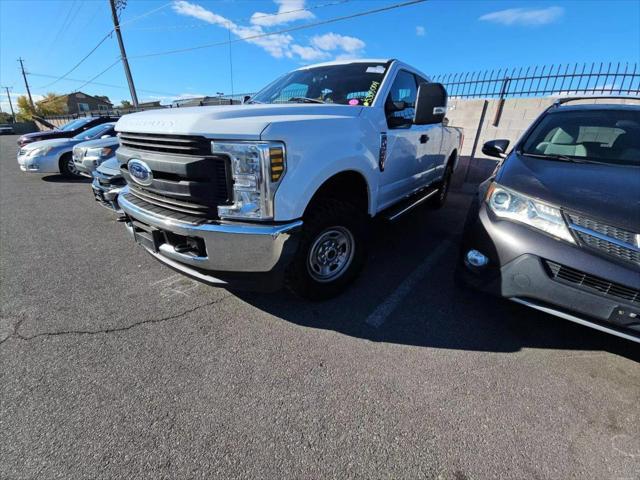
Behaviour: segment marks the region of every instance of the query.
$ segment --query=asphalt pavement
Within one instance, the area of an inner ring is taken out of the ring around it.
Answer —
[[[285,292],[270,294],[231,292],[196,283],[160,265],[130,240],[123,225],[93,200],[88,181],[69,181],[57,175],[24,174],[17,167],[15,136],[3,136],[0,141],[0,479],[298,478],[303,479],[383,478],[474,479],[640,479],[640,347],[635,344],[453,285],[453,268],[465,213],[471,199],[470,188],[455,190],[442,211],[420,208],[394,224],[377,223],[373,230],[370,260],[358,281],[342,297],[323,303],[307,303]]]

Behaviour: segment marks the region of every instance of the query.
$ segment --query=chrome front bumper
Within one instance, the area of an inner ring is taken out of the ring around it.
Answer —
[[[202,272],[243,273],[267,273],[278,269],[295,252],[296,242],[295,234],[302,225],[302,220],[297,220],[283,224],[263,225],[252,223],[203,223],[197,224],[187,223],[140,208],[127,199],[128,187],[124,187],[118,199],[118,204],[129,218],[125,225],[135,239],[136,222],[158,230],[164,238],[153,250],[147,245],[143,245],[154,257],[174,268],[194,277],[213,283],[227,283],[218,281],[215,274],[209,275]],[[197,239],[201,239],[204,243],[206,255],[179,252],[170,241],[170,237],[167,233]]]

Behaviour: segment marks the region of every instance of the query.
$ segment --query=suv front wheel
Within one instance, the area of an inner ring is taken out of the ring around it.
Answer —
[[[287,287],[302,297],[314,300],[324,300],[340,294],[356,277],[363,265],[366,257],[366,236],[367,216],[350,203],[333,199],[319,199],[310,209],[305,218],[301,240],[295,257],[287,272]]]

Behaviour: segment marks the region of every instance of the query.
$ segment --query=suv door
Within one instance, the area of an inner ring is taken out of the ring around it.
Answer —
[[[386,157],[384,169],[380,174],[379,193],[379,210],[384,209],[406,196],[416,189],[418,169],[417,161],[419,138],[423,126],[417,126],[412,123],[417,93],[417,83],[414,75],[406,70],[398,70],[385,102],[385,112],[388,130],[387,134]],[[399,104],[404,101],[404,105]]]

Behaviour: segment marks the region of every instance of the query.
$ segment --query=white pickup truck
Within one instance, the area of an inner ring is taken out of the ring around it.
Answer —
[[[354,279],[365,262],[368,220],[378,215],[393,219],[427,199],[438,207],[444,203],[462,143],[462,131],[443,124],[447,99],[443,85],[431,83],[423,73],[397,60],[353,60],[306,66],[283,76],[240,105],[181,108],[141,112],[122,117],[117,124],[121,146],[116,153],[127,185],[119,196],[119,204],[127,216],[126,226],[134,238],[159,261],[195,279],[227,288],[278,289],[283,283],[302,297],[321,299],[337,295]]]

